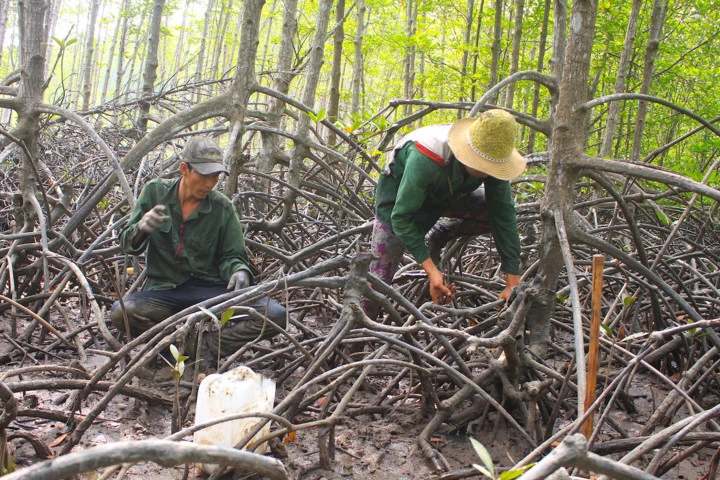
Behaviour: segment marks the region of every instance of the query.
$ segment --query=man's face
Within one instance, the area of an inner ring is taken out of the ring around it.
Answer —
[[[184,162],[181,165],[181,171],[186,188],[189,195],[198,200],[204,199],[217,184],[219,180],[220,174],[219,172],[214,174],[206,175],[201,174]]]
[[[489,176],[485,173],[478,170],[473,169],[465,165],[464,165],[466,170],[469,174],[470,175],[476,178],[485,178]]]

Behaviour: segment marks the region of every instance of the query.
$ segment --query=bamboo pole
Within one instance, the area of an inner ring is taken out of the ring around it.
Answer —
[[[587,387],[585,394],[585,412],[594,403],[599,363],[599,337],[602,297],[602,290],[604,263],[604,255],[600,254],[593,255],[592,272],[592,310],[588,359]],[[590,439],[593,429],[594,414],[590,414],[584,423],[582,432],[586,439]]]

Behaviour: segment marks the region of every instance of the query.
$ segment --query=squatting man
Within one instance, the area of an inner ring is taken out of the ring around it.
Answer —
[[[223,163],[223,152],[209,137],[194,137],[185,144],[179,166],[180,177],[176,179],[153,179],[144,186],[126,225],[119,234],[119,242],[123,251],[132,255],[146,254],[146,266],[147,278],[142,290],[125,296],[122,303],[116,300],[110,312],[111,322],[122,332],[126,331],[125,317],[132,335],[138,335],[183,309],[234,290],[248,287],[253,282],[241,224],[231,201],[215,189],[221,174],[229,174]],[[222,328],[220,343],[217,331],[205,332],[201,352],[209,358],[217,357],[218,342],[222,355],[229,355],[245,344],[257,339],[270,337],[278,332],[264,320],[269,319],[281,328],[286,328],[286,309],[276,301],[265,297],[244,305],[253,309],[261,315],[238,315]],[[190,354],[195,353],[195,345],[185,350]]]

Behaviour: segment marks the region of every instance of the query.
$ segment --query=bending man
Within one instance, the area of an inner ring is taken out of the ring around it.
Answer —
[[[505,287],[497,297],[508,300],[512,289],[519,284],[520,246],[515,209],[509,181],[524,171],[526,161],[514,147],[516,123],[512,115],[496,108],[483,113],[478,118],[464,118],[452,124],[434,125],[420,128],[403,137],[388,156],[387,164],[376,188],[376,214],[370,251],[379,258],[371,265],[370,272],[390,284],[406,248],[427,273],[432,302],[444,305],[454,298],[455,285],[447,282],[437,265],[441,248],[449,241],[457,237],[491,232],[502,261],[501,268],[505,275]],[[378,313],[370,304],[366,304],[367,313],[373,317]]]

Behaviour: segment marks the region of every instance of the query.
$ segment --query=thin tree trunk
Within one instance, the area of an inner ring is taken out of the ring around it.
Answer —
[[[354,40],[354,53],[353,72],[351,88],[352,94],[350,113],[354,115],[358,113],[360,109],[360,100],[363,81],[364,66],[363,43],[364,36],[367,24],[366,16],[366,7],[365,0],[359,0],[357,9],[356,20],[357,25]]]
[[[113,60],[119,37],[121,28],[123,13],[127,8],[129,0],[123,0],[116,21],[112,39],[109,49],[103,84],[100,92],[100,103],[103,104],[107,99],[110,76],[111,76]]]
[[[522,31],[524,12],[524,0],[515,0],[516,7],[512,49],[510,75],[514,74],[518,71],[519,61],[522,44]],[[506,107],[512,109],[513,107],[515,88],[516,83],[512,82],[507,89]]]
[[[626,88],[626,80],[632,54],[634,41],[636,34],[639,15],[642,4],[642,0],[633,0],[630,17],[628,23],[623,48],[618,67],[618,71],[614,87],[614,93],[624,93]],[[601,148],[599,155],[602,157],[608,156],[611,152],[614,135],[619,116],[621,102],[612,102],[610,105]]]
[[[282,31],[277,63],[275,67],[276,73],[273,78],[273,89],[286,96],[289,91],[291,82],[297,73],[292,67],[295,50],[295,39],[298,31],[297,10],[297,0],[289,0],[284,3],[284,11]],[[263,173],[270,172],[279,161],[286,158],[278,142],[277,136],[261,132],[262,144],[261,149],[256,160],[258,170]],[[272,97],[269,101],[269,106],[267,114],[267,123],[270,128],[279,128],[286,104],[280,98]],[[258,177],[255,182],[255,186],[258,191],[269,192],[270,183],[268,179]],[[258,207],[260,211],[265,211],[265,205],[261,203]]]
[[[668,0],[655,0],[653,10],[648,41],[646,48],[643,75],[643,79],[640,93],[645,94],[649,93],[653,77],[654,67],[654,63],[658,53],[662,29],[665,19],[668,4]],[[631,161],[636,162],[640,159],[643,136],[648,106],[646,101],[640,101],[638,104],[638,109],[633,138],[633,142],[631,154]]]
[[[139,53],[144,43],[141,38],[139,32],[143,32],[145,17],[143,13],[137,25],[138,29],[137,28],[138,33],[133,40],[133,51],[128,65],[129,69],[127,77],[127,92],[135,92],[139,91],[141,87],[139,82],[140,80],[140,74],[138,77],[138,83],[135,89],[131,88],[134,81],[134,74],[137,60],[140,56]]]
[[[224,187],[225,196],[232,197],[237,190],[238,180],[243,154],[242,138],[245,132],[243,123],[246,115],[249,99],[256,87],[256,75],[255,68],[259,38],[261,16],[264,0],[244,0],[243,23],[237,68],[230,90],[232,100],[229,141],[226,153],[230,173]]]
[[[4,40],[5,36],[8,13],[8,9],[10,0],[2,0],[0,3],[0,65],[2,65],[4,44]]]
[[[330,90],[328,104],[328,117],[331,122],[337,122],[339,115],[340,92],[342,73],[342,61],[344,36],[345,0],[337,0],[335,16],[336,22],[333,38],[333,53],[331,70],[330,75]],[[332,145],[335,141],[335,135],[331,131],[328,136],[327,143]]]
[[[498,83],[499,71],[499,63],[501,48],[501,40],[503,32],[502,18],[503,14],[503,0],[495,0],[495,16],[493,32],[493,40],[491,48],[492,55],[491,55],[490,78],[488,86],[488,91]],[[498,93],[496,92],[488,99],[488,103],[497,105],[498,101]]]
[[[266,62],[270,63],[271,56],[269,53],[272,45],[271,38],[273,31],[273,27],[275,16],[271,15],[267,21],[266,35],[262,55],[260,59],[260,71],[266,71],[267,67],[266,68],[267,63]],[[277,7],[278,0],[273,0],[271,11],[275,11]]]
[[[479,43],[482,27],[482,17],[484,9],[484,0],[481,0],[480,6],[478,10],[477,21],[477,25],[475,31],[475,37],[474,42],[475,52],[473,55],[473,65],[472,72],[474,78],[477,74],[478,66],[478,53]],[[471,98],[474,102],[477,97],[476,91],[478,87],[477,81],[473,80],[471,88]]]
[[[554,212],[572,208],[573,178],[561,168],[564,158],[575,153],[582,154],[586,136],[584,117],[579,122],[576,117],[583,114],[578,111],[573,115],[574,105],[581,103],[587,95],[587,82],[589,67],[585,68],[584,64],[589,63],[590,53],[585,53],[587,36],[581,35],[578,24],[567,47],[567,52],[554,48],[551,63],[554,72],[562,72],[560,92],[558,100],[557,111],[553,108],[553,130],[550,147],[550,160],[548,172],[547,194],[543,197],[540,207],[543,220],[539,273],[544,279],[541,294],[526,319],[526,329],[530,334],[529,348],[539,355],[543,357],[550,345],[550,320],[555,302],[556,287],[563,264],[563,260],[555,223]],[[565,45],[565,22],[567,7],[566,0],[555,0],[555,16],[555,42]],[[575,0],[573,4],[573,15],[578,9],[578,15],[591,8],[592,0]],[[583,28],[589,20],[586,14],[578,19],[583,21]],[[580,128],[579,138],[573,140],[571,133],[577,135]],[[589,36],[591,45],[594,22]],[[562,135],[561,139],[556,142],[555,135]],[[585,55],[584,59],[574,55]],[[572,97],[579,92],[578,98]],[[568,64],[562,65],[567,60]]]
[[[236,26],[233,35],[233,40],[230,48],[228,52],[228,59],[236,59],[236,52],[240,42],[239,41],[240,30],[243,23],[243,17],[244,11],[241,7],[237,16],[236,22]]]
[[[57,24],[61,4],[61,0],[55,0],[51,2],[49,9],[48,27],[46,30],[46,37],[44,40],[47,46],[45,72],[49,72],[49,70],[53,60],[52,58],[53,50],[55,46],[55,42],[50,40]],[[0,3],[9,3],[9,0],[3,0]],[[0,39],[0,53],[2,50],[2,44]],[[0,5],[0,9],[2,9],[2,5]]]
[[[560,235],[564,224],[568,230],[573,228],[574,194],[578,171],[566,167],[572,160],[583,156],[587,134],[587,124],[588,112],[578,107],[588,99],[588,81],[598,4],[595,0],[572,0],[572,26],[566,52],[553,130],[547,179],[546,194],[541,201],[540,210],[543,219],[539,274],[543,281],[541,294],[527,319],[526,330],[531,332],[529,348],[542,357],[549,346],[550,319],[555,301],[558,280],[563,267],[567,267],[569,277],[572,273],[573,266],[565,262],[560,245]],[[576,329],[575,346],[580,353],[576,357],[578,377],[578,413],[584,410],[584,390],[585,358],[578,346],[583,344],[582,332],[578,334]]]
[[[546,51],[549,19],[551,7],[551,0],[545,0],[543,21],[540,39],[537,68],[538,72],[544,72],[544,59]],[[531,112],[531,116],[536,119],[540,100],[540,85],[535,82]],[[536,132],[534,129],[530,129],[528,141],[528,152],[535,152],[535,142]]]
[[[92,0],[89,19],[85,45],[85,56],[81,73],[83,86],[82,89],[82,109],[87,110],[90,106],[92,91],[92,78],[94,66],[95,36],[95,28],[100,8],[100,4],[101,0]]]
[[[205,64],[205,50],[207,47],[207,39],[210,33],[210,23],[212,18],[212,14],[214,6],[214,0],[208,0],[203,29],[197,63],[195,77],[195,81],[199,83],[204,78]],[[200,89],[196,89],[196,94],[195,101],[197,102],[201,101]]]
[[[565,56],[567,37],[567,0],[557,0],[553,2],[554,6],[554,13],[553,18],[554,22],[553,39],[553,56],[551,60],[551,75],[558,79],[562,78],[565,61]],[[555,107],[551,104],[551,108]]]
[[[147,53],[145,63],[145,68],[143,76],[143,82],[137,122],[138,138],[147,132],[148,119],[150,108],[150,101],[153,94],[155,81],[157,77],[158,61],[158,50],[160,38],[164,4],[166,0],[154,0],[153,10],[150,25]]]
[[[222,51],[225,49],[226,45],[225,36],[230,16],[230,12],[232,11],[232,0],[229,0],[227,6],[223,3],[221,3],[221,12],[218,16],[219,20],[218,30],[216,38],[215,46],[211,63],[210,79],[215,79],[219,78],[220,59]]]
[[[23,199],[24,226],[17,230],[29,231],[35,228],[36,219],[40,219],[40,228],[47,228],[46,222],[49,218],[43,219],[43,213],[36,210],[33,205],[38,205],[37,190],[38,181],[35,163],[38,159],[39,143],[38,135],[40,126],[39,115],[32,107],[43,101],[43,86],[45,82],[45,56],[48,48],[45,43],[48,11],[49,5],[43,0],[25,0],[18,3],[18,22],[20,39],[20,63],[23,73],[19,82],[17,99],[20,106],[17,110],[17,125],[13,133],[25,146],[21,149],[20,188]],[[49,282],[47,263],[44,262],[44,276]],[[17,219],[18,225],[21,219]]]
[[[185,39],[188,6],[190,0],[185,0],[181,19],[181,23],[175,55],[173,66],[173,72],[176,73],[180,71],[182,66],[181,62],[184,62],[187,56],[184,43]],[[180,78],[178,81],[182,81]]]
[[[115,96],[118,96],[121,92],[125,66],[123,61],[125,54],[129,20],[129,15],[122,14],[122,23],[118,53],[117,57],[116,76]],[[129,8],[129,0],[126,0],[125,7]],[[126,12],[124,9],[122,13]]]
[[[468,0],[467,2],[465,30],[463,36],[463,42],[464,48],[461,63],[461,82],[459,98],[460,101],[464,101],[466,97],[467,84],[466,83],[468,77],[467,73],[469,64],[470,48],[470,44],[472,33],[474,14],[474,0]]]
[[[404,99],[408,100],[414,98],[415,62],[416,48],[413,44],[406,47],[403,63]],[[408,0],[406,7],[406,16],[405,33],[408,40],[413,39],[416,32],[418,8],[417,7],[417,0]],[[403,106],[403,112],[406,116],[412,114],[412,106],[407,104]]]

